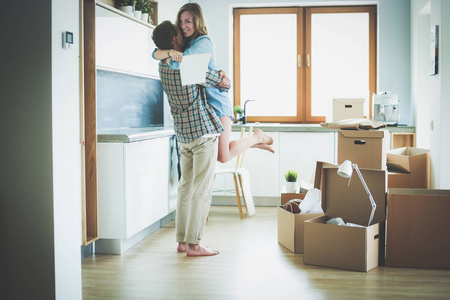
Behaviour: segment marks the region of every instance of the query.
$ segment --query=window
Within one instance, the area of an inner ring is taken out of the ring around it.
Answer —
[[[371,94],[376,92],[376,25],[375,6],[347,7],[314,7],[234,9],[234,95],[235,105],[242,104],[247,100],[258,100],[248,105],[247,110],[248,122],[318,123],[332,120],[332,98],[365,98],[365,115],[372,116]]]

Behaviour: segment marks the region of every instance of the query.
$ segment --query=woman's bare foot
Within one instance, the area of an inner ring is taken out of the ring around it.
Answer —
[[[264,150],[266,150],[272,153],[275,153],[274,149],[269,145],[268,144],[264,144],[260,143],[261,144],[256,144],[251,147],[252,148],[258,148]]]
[[[183,242],[181,242],[178,244],[177,251],[180,252],[186,252],[188,248],[188,244]]]
[[[219,251],[210,249],[199,244],[189,244],[186,254],[188,256],[213,256],[219,254]]]
[[[254,134],[257,138],[258,143],[256,144],[266,144],[270,145],[273,144],[273,138],[270,136],[266,134],[261,130],[259,129],[255,129]]]

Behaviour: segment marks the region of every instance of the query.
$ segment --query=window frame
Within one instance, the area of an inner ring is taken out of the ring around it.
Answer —
[[[245,100],[241,102],[240,95],[241,91],[240,72],[240,17],[243,15],[266,14],[276,14],[297,13],[297,53],[298,59],[301,63],[301,67],[297,67],[297,109],[296,116],[250,116],[246,118],[250,122],[269,122],[292,123],[316,123],[325,122],[325,116],[313,116],[311,109],[311,68],[306,66],[306,58],[308,54],[311,61],[311,15],[317,13],[368,13],[369,19],[369,114],[368,118],[372,119],[372,99],[371,94],[376,93],[377,75],[377,66],[376,51],[377,47],[376,12],[376,5],[364,5],[360,6],[332,6],[310,7],[275,7],[253,8],[235,8],[233,13],[234,21],[234,46],[233,53],[234,79],[233,83],[234,87],[234,105],[242,105]]]

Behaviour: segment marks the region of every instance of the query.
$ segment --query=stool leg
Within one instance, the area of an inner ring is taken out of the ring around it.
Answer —
[[[244,193],[242,193],[242,197],[245,208],[248,214],[248,210],[246,202]],[[242,179],[241,175],[238,175],[239,179],[240,186],[243,192],[243,188]]]
[[[234,174],[234,179],[236,194],[237,200],[240,216],[241,219],[243,219],[243,215],[241,202],[240,197],[240,190],[238,184],[237,177],[236,179],[237,175],[238,174]]]

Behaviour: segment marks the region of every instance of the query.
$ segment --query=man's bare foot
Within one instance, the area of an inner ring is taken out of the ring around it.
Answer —
[[[183,242],[181,242],[178,244],[177,251],[180,252],[186,252],[188,248],[188,244]]]
[[[188,256],[213,256],[219,254],[219,251],[210,249],[199,244],[189,244],[186,254]]]
[[[258,142],[257,144],[266,144],[270,145],[273,144],[273,138],[270,136],[266,134],[261,130],[259,129],[255,129],[254,134],[257,138]]]
[[[275,153],[274,149],[269,145],[268,144],[264,144],[260,143],[262,144],[256,144],[251,147],[252,148],[258,148],[264,150],[266,150],[272,153]]]

